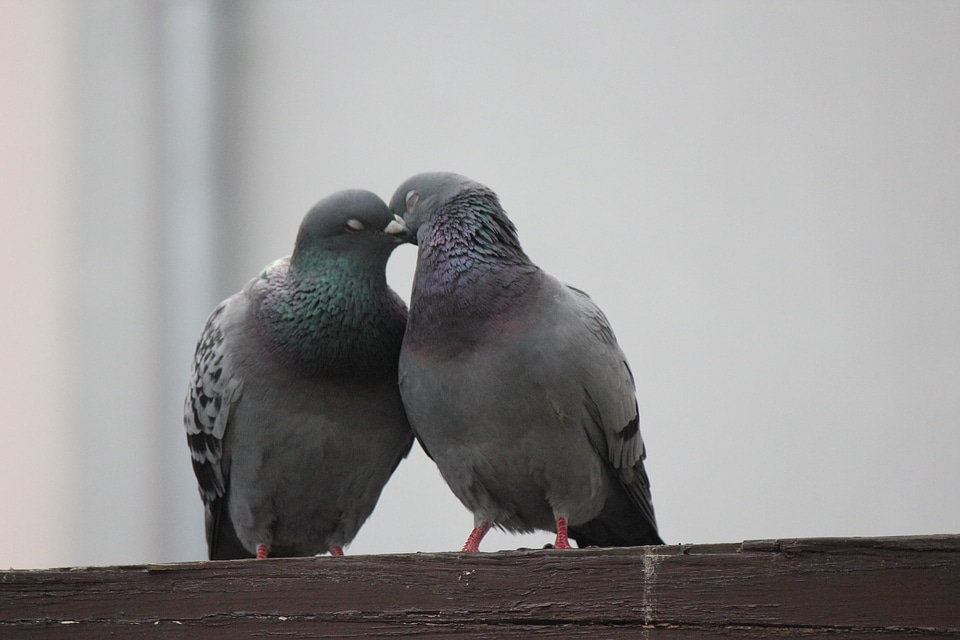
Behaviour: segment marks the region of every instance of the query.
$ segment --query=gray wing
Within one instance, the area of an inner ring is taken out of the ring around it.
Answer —
[[[194,354],[191,379],[185,402],[184,423],[194,471],[198,482],[200,494],[206,509],[206,535],[212,554],[229,478],[225,470],[223,440],[233,410],[242,393],[242,382],[232,369],[228,343],[225,339],[227,318],[240,306],[245,306],[241,293],[224,301],[212,312],[205,325]]]
[[[635,381],[624,354],[620,348],[607,318],[586,293],[566,284],[576,305],[579,317],[586,329],[582,340],[576,340],[583,352],[578,355],[580,379],[584,394],[584,402],[589,419],[586,426],[590,441],[599,454],[609,461],[633,504],[655,530],[656,526],[648,479],[643,464],[646,453],[640,430],[641,419],[635,392]]]

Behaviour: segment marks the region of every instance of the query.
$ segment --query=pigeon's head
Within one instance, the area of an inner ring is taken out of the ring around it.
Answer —
[[[311,257],[326,256],[333,254],[355,254],[359,256],[370,256],[375,262],[377,258],[385,262],[394,248],[405,240],[396,234],[398,225],[389,209],[380,197],[371,192],[363,190],[342,190],[319,201],[306,215],[301,223],[291,261],[294,265],[311,262]]]
[[[390,210],[395,215],[398,226],[392,230],[403,240],[417,245],[423,237],[423,233],[441,207],[463,191],[470,188],[486,189],[482,185],[459,174],[442,172],[431,172],[416,175],[405,181],[395,192],[390,203]]]

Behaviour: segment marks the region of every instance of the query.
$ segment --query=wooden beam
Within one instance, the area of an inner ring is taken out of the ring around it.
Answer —
[[[208,639],[259,636],[290,638],[379,638],[402,637],[459,638],[675,638],[809,638],[827,634],[858,638],[923,637],[960,637],[960,536],[749,541],[741,544],[691,545],[567,551],[545,550],[471,554],[445,553],[281,559],[0,572],[0,638],[175,638]]]

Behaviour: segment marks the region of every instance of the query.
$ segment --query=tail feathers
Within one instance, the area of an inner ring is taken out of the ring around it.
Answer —
[[[649,528],[638,530],[630,530],[619,525],[621,523],[608,523],[598,518],[583,525],[569,527],[569,537],[576,540],[578,547],[582,548],[590,546],[595,547],[623,547],[649,545],[660,545],[664,543],[654,528]]]
[[[245,549],[238,537],[231,519],[225,498],[218,498],[208,504],[206,510],[206,534],[208,545],[208,555],[210,560],[222,560],[254,558],[254,554]]]
[[[580,548],[589,546],[602,547],[618,547],[665,544],[658,532],[655,520],[639,509],[627,495],[625,491],[618,491],[608,499],[602,512],[594,519],[586,523],[569,527],[569,537],[575,540]]]

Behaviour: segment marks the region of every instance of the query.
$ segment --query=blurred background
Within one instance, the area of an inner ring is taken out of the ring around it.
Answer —
[[[662,534],[668,542],[725,542],[774,537],[960,533],[960,8],[957,2],[564,2],[96,0],[0,0],[0,292],[0,568],[195,560],[204,557],[202,511],[180,421],[190,359],[206,314],[273,259],[290,253],[301,216],[320,198],[340,188],[361,187],[388,197],[406,177],[426,169],[464,173],[498,191],[530,257],[555,276],[588,291],[609,317],[636,375],[654,499]],[[417,448],[386,487],[379,506],[347,553],[459,550],[473,522]],[[388,275],[395,289],[408,299],[416,249],[396,251]],[[491,535],[483,549],[541,547],[553,534]]]

